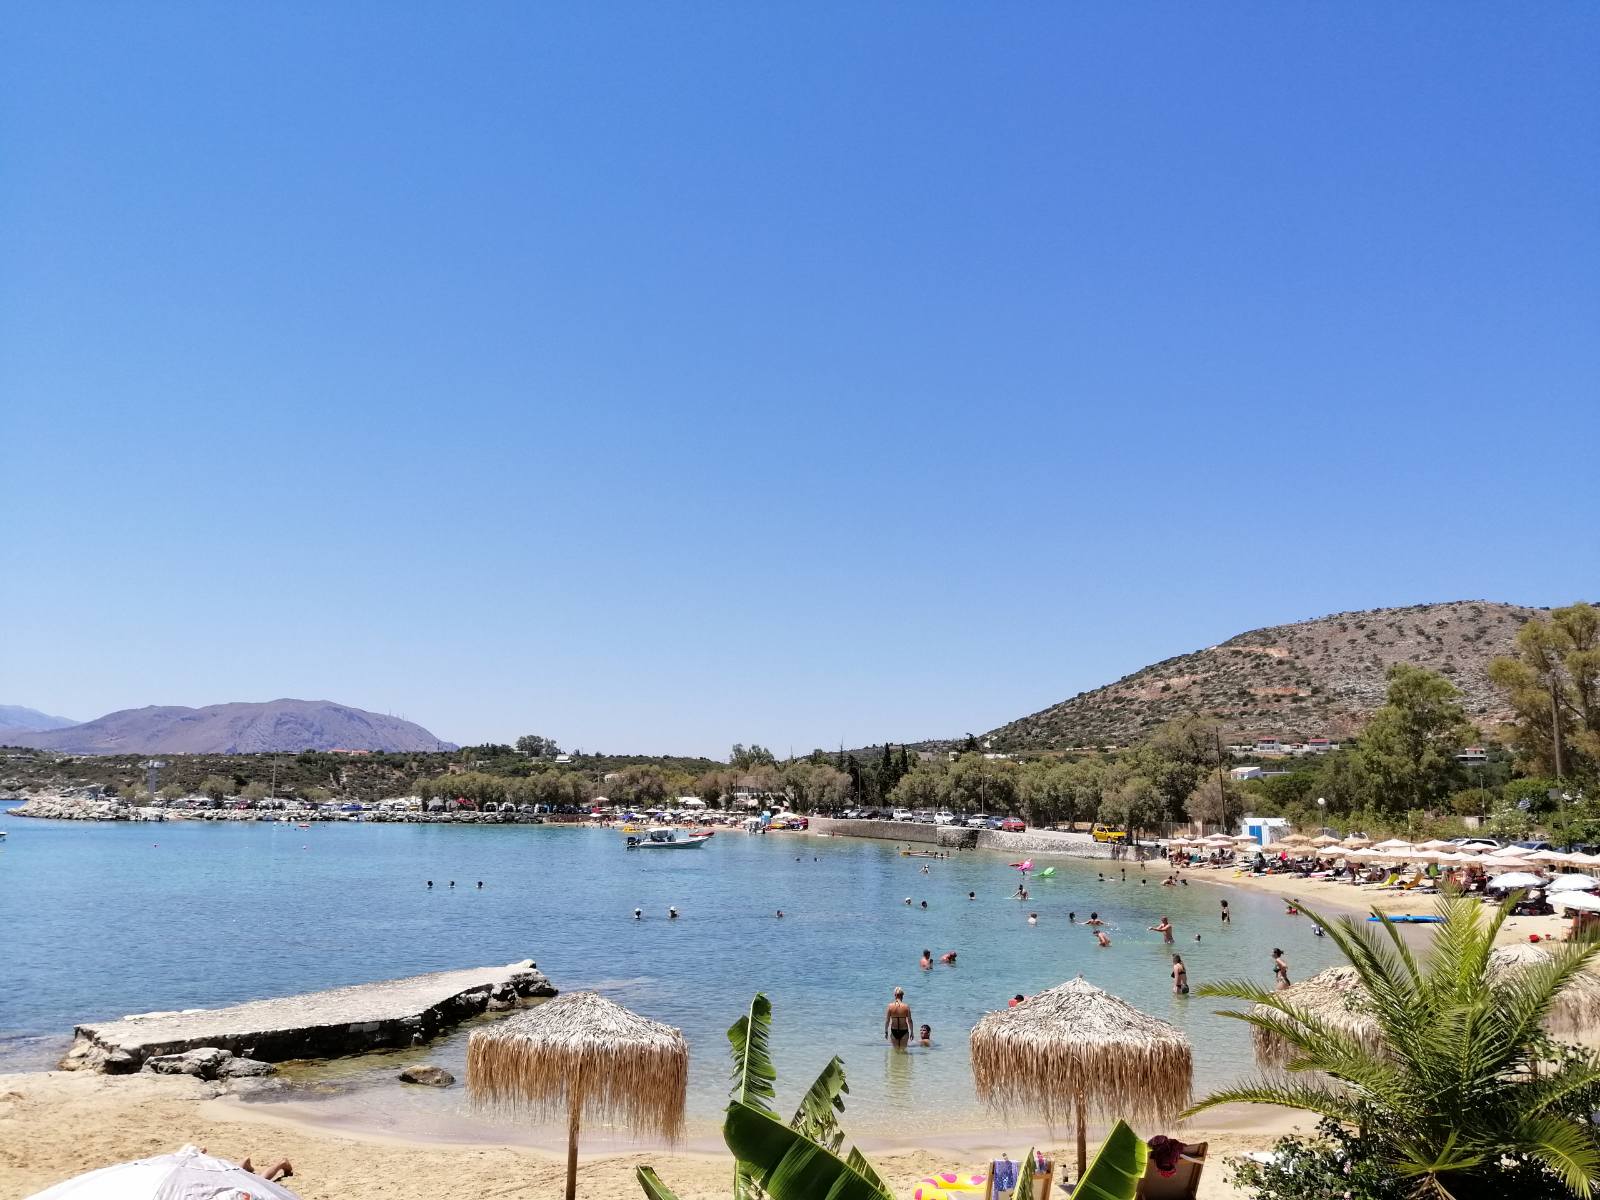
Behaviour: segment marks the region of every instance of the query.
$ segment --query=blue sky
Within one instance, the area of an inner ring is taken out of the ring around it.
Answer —
[[[0,593],[0,699],[85,718],[122,706],[325,697],[407,716],[456,741],[542,732],[590,751],[720,751],[735,740],[805,747],[977,732],[1154,661],[1264,625],[1346,609],[1463,598],[1561,604],[1596,591],[1600,419],[1600,11],[1585,5],[520,5],[172,5],[13,8],[0,50],[0,404],[7,581]]]

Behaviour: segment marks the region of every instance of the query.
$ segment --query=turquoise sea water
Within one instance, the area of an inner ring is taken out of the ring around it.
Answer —
[[[1190,1031],[1202,1088],[1250,1070],[1248,1028],[1212,1014],[1217,1002],[1170,993],[1170,952],[1183,953],[1193,983],[1242,973],[1270,981],[1270,949],[1283,946],[1296,979],[1331,963],[1335,950],[1271,896],[1214,886],[1160,887],[1161,867],[1121,866],[1035,855],[1058,876],[1030,882],[1031,901],[1009,899],[1019,881],[1006,856],[973,850],[936,863],[902,856],[889,842],[723,831],[700,851],[625,853],[620,833],[555,827],[326,824],[307,830],[267,823],[83,824],[10,819],[0,853],[0,942],[7,971],[0,992],[0,1071],[50,1067],[78,1022],[160,1009],[207,1006],[442,969],[535,959],[561,990],[592,989],[684,1030],[691,1047],[691,1126],[707,1130],[726,1099],[726,1029],[760,988],[773,1000],[780,1099],[794,1098],[834,1052],[847,1062],[853,1129],[976,1129],[990,1123],[975,1100],[965,1051],[967,1031],[984,1012],[1077,974]],[[485,1119],[466,1113],[461,1090],[396,1089],[390,1081],[399,1059],[437,1061],[464,1075],[465,1032],[405,1055],[367,1056],[292,1074],[285,1096],[359,1124],[420,1124],[443,1136],[466,1136]],[[894,985],[905,986],[916,1022],[933,1025],[934,1049],[893,1055],[882,1040],[882,1012]],[[1100,950],[1088,930],[1067,922],[1100,911],[1115,945]],[[959,965],[919,971],[922,948],[959,951]],[[1177,927],[1174,948],[1146,929],[1166,912]],[[1224,896],[1235,914],[1227,929],[1217,917]]]

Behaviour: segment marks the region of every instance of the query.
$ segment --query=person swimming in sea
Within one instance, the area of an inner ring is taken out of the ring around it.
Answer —
[[[480,880],[476,882],[476,888],[481,891],[484,887],[484,882]]]
[[[669,919],[677,919],[679,915],[678,911],[674,906],[669,906],[668,913]]]
[[[1324,928],[1319,924],[1314,924],[1312,931],[1313,935],[1320,938],[1326,936]]]
[[[1221,923],[1225,925],[1231,925],[1231,914],[1228,901],[1224,899],[1220,901]]]
[[[955,965],[957,960],[957,951],[948,951],[941,955],[940,961],[946,965]]]
[[[1187,979],[1187,970],[1180,955],[1174,954],[1172,958],[1173,965],[1171,971],[1174,994],[1188,995],[1189,991],[1189,985]]]
[[[1013,1008],[1026,1001],[1027,997],[1021,993],[1016,993],[1011,999],[1007,1006]]]
[[[775,915],[777,919],[782,919],[785,915],[783,910],[777,910]]]
[[[969,901],[975,900],[975,891],[969,891],[968,896]]]
[[[1032,912],[1028,915],[1027,922],[1030,925],[1036,925],[1038,921],[1038,916],[1036,912]]]
[[[1090,917],[1083,923],[1088,926],[1100,926],[1105,923],[1098,917],[1098,912],[1091,912]]]
[[[1149,927],[1151,931],[1159,932],[1163,933],[1163,939],[1165,943],[1170,944],[1174,943],[1173,927],[1169,917],[1163,914],[1158,925]]]
[[[927,1024],[922,1024],[919,1030],[918,1039],[921,1046],[925,1048],[931,1047],[931,1039],[932,1037],[931,1026]]]
[[[1112,943],[1109,937],[1103,929],[1097,929],[1095,932],[1096,939],[1099,947],[1104,948],[1110,947]]]
[[[434,885],[433,881],[430,879],[426,881],[426,885],[427,889],[432,889]]]
[[[1076,924],[1076,918],[1075,911],[1071,911],[1068,916],[1069,924]]]
[[[633,918],[636,920],[642,920],[642,909],[637,907],[633,911]]]
[[[931,970],[933,965],[931,950],[925,948],[922,953],[919,965],[922,970]]]
[[[928,907],[928,903],[925,899],[920,902],[920,908],[926,910]]]
[[[1273,948],[1272,952],[1274,973],[1276,981],[1274,990],[1282,991],[1291,986],[1286,959],[1281,948]]]

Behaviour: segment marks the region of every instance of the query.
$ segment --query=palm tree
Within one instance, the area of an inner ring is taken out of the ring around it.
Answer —
[[[1198,993],[1249,1002],[1253,1010],[1222,1012],[1270,1034],[1288,1048],[1285,1069],[1299,1079],[1254,1079],[1207,1096],[1184,1115],[1232,1102],[1269,1104],[1312,1113],[1354,1132],[1397,1180],[1413,1182],[1415,1195],[1451,1200],[1505,1196],[1506,1169],[1541,1168],[1573,1195],[1588,1198],[1600,1187],[1600,1136],[1587,1118],[1591,1099],[1600,1094],[1600,1060],[1551,1043],[1540,1027],[1556,999],[1600,953],[1600,942],[1572,943],[1553,951],[1547,962],[1514,972],[1491,972],[1490,951],[1518,896],[1512,896],[1487,918],[1478,902],[1447,891],[1429,956],[1420,961],[1386,916],[1375,928],[1353,917],[1330,921],[1312,913],[1360,976],[1360,1000],[1378,1033],[1361,1038],[1350,1028],[1242,979],[1204,985]]]

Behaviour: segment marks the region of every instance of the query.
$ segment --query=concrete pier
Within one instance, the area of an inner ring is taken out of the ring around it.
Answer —
[[[442,972],[211,1009],[148,1013],[76,1028],[74,1043],[59,1067],[116,1074],[138,1072],[148,1058],[204,1047],[215,1047],[262,1062],[335,1057],[380,1048],[399,1048],[422,1043],[482,1012],[508,1010],[557,992],[531,959],[513,964]]]

